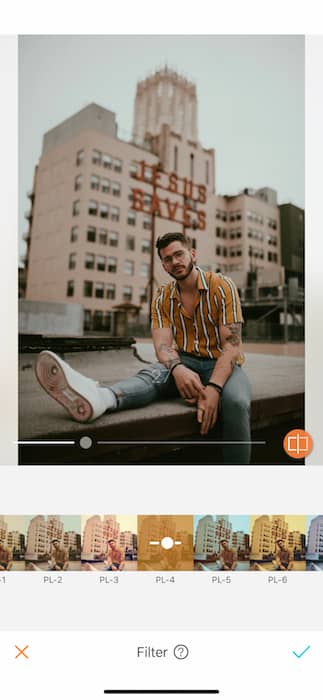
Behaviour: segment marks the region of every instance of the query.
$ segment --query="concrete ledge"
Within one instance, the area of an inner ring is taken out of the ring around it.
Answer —
[[[31,447],[20,447],[20,464],[87,463],[101,464],[118,463],[136,463],[150,459],[155,460],[161,455],[181,449],[181,441],[196,441],[198,445],[192,447],[193,461],[197,461],[199,449],[199,461],[203,463],[206,451],[211,449],[207,442],[220,438],[215,434],[202,439],[197,428],[195,409],[188,407],[179,399],[157,402],[143,408],[104,415],[93,423],[84,425],[71,421],[63,409],[42,390],[33,374],[35,355],[22,354],[20,358],[20,371],[19,375],[20,399],[19,440],[74,440],[77,446]],[[302,358],[285,358],[268,356],[248,355],[246,369],[252,384],[254,397],[252,402],[251,421],[253,436],[260,431],[272,431],[277,426],[275,437],[281,442],[280,431],[287,432],[286,427],[303,427],[304,382]],[[144,365],[128,347],[117,351],[68,354],[64,357],[76,369],[107,384],[137,373]],[[84,435],[92,437],[93,445],[89,450],[80,449],[79,441]],[[151,444],[156,441],[164,444],[137,445],[128,443],[149,440]],[[218,463],[219,456],[212,446],[212,463]],[[265,374],[271,379],[266,390]],[[176,445],[168,445],[169,441],[176,441]],[[281,453],[277,463],[281,463]],[[290,387],[294,385],[294,392]]]

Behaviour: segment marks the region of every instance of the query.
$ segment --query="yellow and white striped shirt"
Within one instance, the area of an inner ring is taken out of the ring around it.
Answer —
[[[229,325],[233,323],[243,323],[243,319],[238,291],[232,280],[218,273],[206,272],[196,266],[198,272],[197,291],[193,316],[190,316],[182,305],[178,286],[175,280],[158,288],[154,296],[152,304],[152,329],[165,328],[171,328],[177,348],[180,352],[186,352],[197,356],[215,359],[219,357],[222,352],[219,329],[220,325]]]

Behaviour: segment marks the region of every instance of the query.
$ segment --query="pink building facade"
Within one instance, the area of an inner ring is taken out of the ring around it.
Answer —
[[[134,310],[136,323],[147,323],[151,290],[166,279],[156,252],[152,251],[152,228],[154,224],[154,239],[170,230],[185,232],[197,250],[199,263],[202,267],[229,274],[242,289],[249,285],[249,273],[257,271],[258,279],[266,284],[283,284],[283,272],[280,259],[280,231],[276,193],[268,188],[255,192],[247,191],[234,197],[219,197],[215,191],[215,150],[203,148],[198,139],[196,86],[165,68],[138,84],[135,102],[133,136],[130,143],[119,139],[114,113],[92,103],[44,135],[42,156],[36,169],[33,190],[30,194],[29,230],[25,237],[27,244],[27,277],[26,300],[81,304],[84,311],[84,329],[121,334],[115,323],[117,309],[125,305]],[[179,184],[178,193],[151,187],[151,167],[158,167],[165,173],[175,173]],[[153,225],[151,204],[154,191],[161,200],[169,199],[172,211],[176,208],[176,215],[169,221],[156,214]],[[133,187],[143,190],[144,204],[143,211],[134,210]],[[195,189],[184,197],[182,184],[184,180],[195,183]],[[136,179],[143,160],[147,166],[147,176],[144,181]],[[196,202],[199,185],[206,194],[203,202]],[[184,207],[190,214],[187,220],[184,216]]]

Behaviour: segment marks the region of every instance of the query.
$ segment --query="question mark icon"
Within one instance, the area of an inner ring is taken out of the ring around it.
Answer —
[[[173,651],[175,658],[179,659],[177,660],[182,660],[186,658],[189,654],[189,650],[188,647],[182,644],[180,644],[176,646]]]

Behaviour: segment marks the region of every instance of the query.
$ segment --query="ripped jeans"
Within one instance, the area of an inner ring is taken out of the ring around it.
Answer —
[[[223,442],[238,441],[244,444],[223,444],[222,451],[224,464],[249,464],[251,450],[250,439],[250,416],[251,388],[248,378],[241,367],[236,365],[231,375],[224,385],[221,400],[220,414],[216,426],[219,437]],[[163,364],[156,362],[146,366],[134,376],[116,383],[109,387],[117,397],[118,405],[117,410],[136,408],[144,406],[156,400],[178,397],[179,393],[173,378]],[[209,381],[217,360],[196,357],[187,353],[180,353],[180,358],[184,365],[198,374],[204,386]]]

